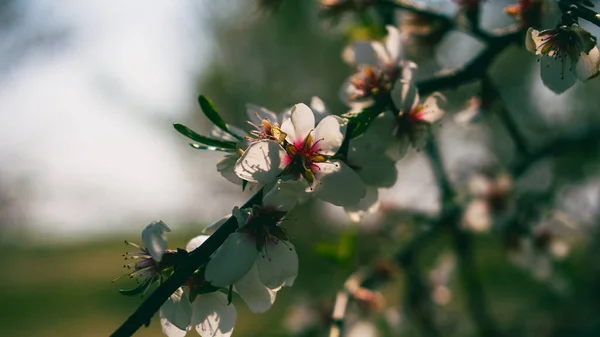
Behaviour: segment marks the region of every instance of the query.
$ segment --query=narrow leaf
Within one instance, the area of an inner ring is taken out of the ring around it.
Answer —
[[[216,147],[223,148],[236,149],[236,143],[231,141],[226,141],[203,136],[190,129],[184,125],[176,123],[173,127],[179,132],[185,136],[195,141],[207,145]]]
[[[213,103],[208,98],[203,95],[198,96],[198,101],[201,108],[206,117],[216,126],[226,132],[231,133],[226,124],[219,114],[216,110]]]

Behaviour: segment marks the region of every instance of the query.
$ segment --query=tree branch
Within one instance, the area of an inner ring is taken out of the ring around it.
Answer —
[[[568,0],[559,0],[558,3],[560,10],[563,12],[571,11],[576,16],[590,22],[595,25],[600,27],[600,15],[594,11],[586,7],[579,5],[573,4],[573,2]]]
[[[152,317],[160,308],[165,301],[202,265],[208,262],[210,256],[218,249],[228,236],[238,228],[237,220],[232,216],[213,234],[201,245],[189,254],[187,258],[184,262],[177,266],[175,272],[152,293],[117,330],[113,331],[112,337],[124,337],[133,335],[142,325],[148,325]],[[256,204],[261,204],[262,196],[262,190],[260,190],[241,207],[246,208],[251,207]]]

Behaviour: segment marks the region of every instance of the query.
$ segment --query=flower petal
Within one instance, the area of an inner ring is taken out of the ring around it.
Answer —
[[[324,118],[314,130],[313,137],[313,148],[319,153],[326,156],[331,156],[335,154],[341,146],[344,139],[347,124],[346,120],[336,116],[331,115]]]
[[[167,300],[160,308],[159,313],[161,326],[163,333],[169,337],[184,337],[191,323],[192,307],[187,295],[183,292],[182,288],[178,288]]]
[[[597,76],[599,71],[600,57],[600,53],[599,48],[595,47],[590,50],[589,54],[581,53],[578,60],[574,70],[576,75],[580,81],[586,81],[591,78]]]
[[[275,300],[276,296],[276,291],[270,289],[260,282],[258,271],[256,262],[247,274],[234,284],[234,290],[245,302],[253,313],[262,313],[267,311],[271,307]]]
[[[231,234],[212,256],[206,267],[205,276],[206,280],[214,286],[221,287],[226,287],[236,282],[247,273],[254,263],[258,252],[256,246],[256,242],[249,234],[236,232]]]
[[[223,217],[212,224],[203,229],[202,233],[206,234],[207,235],[211,235],[222,225],[231,217],[231,214],[228,214]]]
[[[396,27],[389,25],[386,26],[388,33],[385,43],[388,55],[389,55],[391,65],[397,66],[400,61],[402,57],[403,52],[402,43],[402,38],[400,32]]]
[[[391,59],[386,48],[381,42],[377,41],[371,41],[371,46],[377,57],[379,65],[380,64],[386,65],[391,63]]]
[[[565,65],[562,64],[561,58],[556,58],[549,56],[542,56],[540,61],[541,65],[541,75],[542,81],[547,88],[558,94],[562,93],[574,85],[577,80],[575,75],[571,70],[571,61],[569,57],[564,58]]]
[[[420,120],[430,123],[430,124],[438,121],[444,116],[445,112],[439,106],[438,101],[440,100],[445,101],[445,97],[441,93],[435,92],[426,98],[423,104],[424,108],[419,114]]]
[[[267,208],[272,208],[279,211],[289,211],[295,207],[298,203],[302,203],[309,198],[309,194],[306,193],[306,183],[303,179],[295,180],[286,180],[278,179],[275,185],[264,194],[263,199],[263,205]]]
[[[286,140],[293,145],[300,145],[297,143],[303,143],[306,138],[315,126],[315,119],[312,111],[306,104],[300,103],[293,106],[291,110],[291,118],[281,124],[281,130],[287,134]]]
[[[288,286],[292,286],[298,274],[298,257],[294,245],[288,241],[281,241],[283,240],[273,241],[269,240],[264,247],[256,261],[260,281],[267,287],[271,289],[277,289],[284,285]]]
[[[263,107],[257,105],[251,104],[246,104],[246,109],[249,121],[258,126],[261,125],[263,120],[267,120],[273,123],[279,123],[276,113],[269,110]]]
[[[416,86],[411,82],[406,81],[402,80],[398,80],[395,84],[390,94],[393,102],[396,108],[399,109],[399,113],[400,115],[408,113],[418,105],[419,101],[419,95]]]
[[[317,124],[326,117],[330,115],[330,113],[322,99],[314,95],[311,99],[310,107],[314,114],[315,118],[315,123],[318,123]]]
[[[371,41],[356,41],[350,45],[345,48],[342,53],[342,59],[347,63],[356,66],[370,65],[373,66],[377,65],[378,61],[373,47]]]
[[[235,307],[231,304],[228,305],[227,295],[220,292],[214,292],[212,293],[198,295],[192,305],[192,324],[196,329],[199,335],[203,337],[227,337],[232,334],[237,315]]]
[[[323,200],[338,206],[352,205],[357,203],[366,195],[366,187],[356,172],[343,162],[338,160],[335,160],[318,164],[320,170],[317,176],[319,182],[315,189],[318,197]]]
[[[143,245],[148,251],[152,257],[155,261],[160,262],[164,253],[167,248],[167,240],[165,232],[170,232],[170,230],[167,226],[163,221],[155,221],[145,227],[145,228],[142,232],[142,241]]]
[[[204,243],[209,237],[208,235],[200,235],[195,237],[188,242],[186,246],[186,250],[187,252],[191,252]]]
[[[398,174],[396,166],[396,162],[384,153],[380,153],[373,151],[364,152],[360,158],[356,155],[354,157],[356,161],[351,162],[355,168],[358,175],[365,184],[378,187],[390,187],[395,184]]]
[[[542,42],[542,41],[539,37],[539,31],[534,29],[530,27],[527,32],[526,35],[526,40],[525,42],[527,50],[528,50],[535,53],[539,55],[540,53],[538,50],[538,48]]]
[[[235,184],[240,185],[242,184],[242,179],[234,172],[234,168],[237,161],[240,157],[235,153],[231,153],[233,154],[228,154],[221,158],[217,163],[217,171],[225,178],[229,181]]]
[[[281,174],[282,168],[282,159],[285,155],[285,151],[277,142],[269,140],[264,140],[252,144],[248,148],[238,160],[234,168],[234,172],[242,179],[252,182],[264,184],[273,181],[277,175]]]

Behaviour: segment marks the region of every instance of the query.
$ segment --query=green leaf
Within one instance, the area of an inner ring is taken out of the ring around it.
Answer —
[[[230,135],[231,133],[226,124],[219,114],[216,110],[213,103],[208,98],[201,94],[198,98],[198,102],[203,112],[208,119],[216,126],[222,130],[228,132]]]
[[[341,265],[346,265],[350,263],[352,259],[355,250],[357,234],[355,230],[349,230],[344,233],[340,239],[338,243],[317,243],[314,249],[317,254],[323,257],[328,258]]]
[[[384,110],[382,104],[376,104],[365,108],[359,113],[345,114],[341,116],[345,118],[350,122],[356,123],[356,126],[350,135],[350,138],[356,138],[367,130],[373,120]]]
[[[235,149],[237,145],[235,142],[221,140],[204,136],[201,135],[190,129],[184,125],[176,123],[173,127],[179,132],[185,136],[195,141],[206,145],[211,146],[222,148]]]

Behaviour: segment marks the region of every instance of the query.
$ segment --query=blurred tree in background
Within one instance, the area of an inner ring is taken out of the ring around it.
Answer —
[[[600,85],[597,79],[578,85],[559,97],[541,85],[536,58],[519,43],[505,49],[466,83],[445,86],[442,91],[448,102],[442,128],[433,128],[441,156],[433,159],[433,169],[429,168],[431,149],[413,151],[398,163],[399,184],[382,198],[380,212],[357,226],[339,215],[343,213],[314,201],[296,208],[285,225],[300,256],[300,272],[295,286],[280,293],[274,307],[263,315],[252,314],[243,304],[237,306],[239,316],[233,336],[334,336],[339,327],[349,336],[600,336],[600,262],[596,253],[599,244],[600,198],[599,157],[600,114],[597,97]],[[248,102],[279,112],[299,102],[309,103],[313,95],[322,98],[332,113],[339,115],[348,111],[339,98],[340,87],[353,70],[341,60],[344,49],[352,40],[379,39],[385,35],[385,24],[395,22],[406,33],[406,55],[420,65],[418,84],[469,64],[483,48],[485,31],[477,42],[462,32],[467,28],[451,29],[443,19],[398,11],[371,8],[342,15],[337,22],[324,15],[315,1],[283,0],[274,8],[264,7],[269,1],[254,2],[240,1],[236,7],[223,3],[211,4],[215,48],[206,69],[198,78],[198,91],[211,99],[228,124],[243,125]],[[0,264],[13,267],[0,284],[0,325],[12,336],[107,335],[139,304],[136,298],[124,300],[106,280],[119,272],[115,267],[120,248],[111,243],[68,248],[2,249]],[[490,17],[506,16],[502,10],[510,1],[483,1],[482,25],[504,26]],[[455,0],[426,2],[446,15],[459,11]],[[182,247],[199,229],[190,227],[189,233],[174,233],[173,247]],[[208,121],[197,110],[190,115],[193,123],[208,131]],[[156,317],[149,328],[141,330],[138,335],[161,336]],[[348,299],[350,303],[340,316],[333,307]],[[393,196],[408,195],[409,202],[397,202]],[[481,207],[491,215],[481,221]],[[435,165],[445,168],[441,179]],[[587,24],[589,32],[599,32]]]

